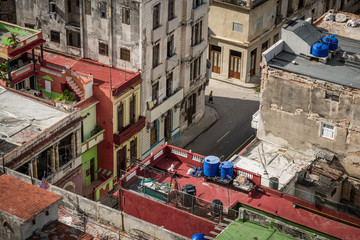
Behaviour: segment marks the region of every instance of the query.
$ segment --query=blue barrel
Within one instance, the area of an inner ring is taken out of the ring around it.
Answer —
[[[326,36],[322,38],[322,41],[326,44],[328,45],[330,50],[336,50],[338,47],[338,39],[333,35],[329,36]]]
[[[233,175],[233,163],[231,162],[225,161],[220,164],[220,174],[221,178],[226,179],[231,179]]]
[[[317,57],[327,57],[329,53],[329,48],[327,44],[321,43],[315,43],[312,47],[312,55],[316,56]]]
[[[220,159],[218,157],[214,156],[206,156],[204,162],[204,172],[205,176],[212,177],[214,177],[218,175],[219,167],[220,163]]]
[[[198,233],[193,235],[192,236],[191,240],[206,240],[205,237],[206,236],[202,233]]]

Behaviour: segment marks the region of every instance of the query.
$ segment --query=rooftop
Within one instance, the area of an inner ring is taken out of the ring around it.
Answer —
[[[13,215],[25,221],[27,221],[31,219],[47,208],[54,204],[63,198],[58,195],[38,187],[25,182],[14,177],[4,174],[0,176],[0,210]]]
[[[31,98],[23,96],[22,94],[0,87],[0,153],[5,154],[10,153],[13,149],[34,138],[40,134],[46,129],[54,125],[71,114],[70,112],[63,111]]]
[[[183,186],[190,183],[196,187],[196,196],[200,199],[196,202],[211,202],[215,199],[220,200],[225,208],[232,208],[237,211],[236,206],[241,205],[245,205],[272,215],[292,222],[313,230],[343,239],[353,239],[360,235],[360,229],[354,227],[341,222],[335,221],[324,215],[335,216],[340,219],[358,224],[360,224],[360,220],[354,217],[347,215],[325,208],[318,209],[313,204],[266,187],[261,186],[255,182],[256,174],[244,169],[236,168],[233,174],[246,175],[249,181],[252,181],[256,187],[251,193],[238,189],[230,183],[226,184],[207,180],[203,177],[195,177],[187,174],[188,170],[194,166],[203,166],[204,157],[176,147],[168,145],[165,145],[142,162],[121,178],[120,183],[123,188],[128,189],[135,190],[141,185],[136,185],[140,182],[133,180],[135,175],[139,179],[143,177],[152,179],[163,184],[170,184],[172,178],[172,174],[156,174],[153,170],[164,173],[169,173],[169,169],[173,163],[178,185]],[[304,208],[295,208],[294,203],[305,205],[309,209],[313,209],[319,213],[318,215]],[[157,196],[151,189],[149,196]],[[196,215],[203,217],[207,217],[207,212],[202,216],[200,212]],[[149,171],[145,170],[150,167]],[[175,206],[178,207],[180,203]]]

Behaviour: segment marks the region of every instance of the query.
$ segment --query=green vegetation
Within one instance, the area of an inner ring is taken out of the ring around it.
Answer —
[[[70,103],[74,101],[78,101],[78,100],[77,96],[73,92],[68,89],[65,89],[61,95],[56,99],[58,100],[66,103],[66,104]]]

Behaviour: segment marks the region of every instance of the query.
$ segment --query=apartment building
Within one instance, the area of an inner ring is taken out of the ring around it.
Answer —
[[[164,143],[176,139],[187,126],[197,121],[202,117],[204,110],[204,91],[207,81],[206,75],[207,58],[206,53],[208,33],[208,1],[196,0],[177,1],[173,0],[129,1],[115,1],[111,0],[95,1],[86,0],[82,1],[45,0],[33,1],[17,0],[17,22],[22,25],[29,24],[42,29],[46,42],[45,47],[68,54],[86,58],[119,68],[137,72],[140,68],[143,81],[141,109],[142,115],[146,116],[146,127],[142,133],[142,143],[141,158],[145,157]]]
[[[15,0],[2,0],[4,1],[0,1],[0,20],[9,22],[14,23],[16,22],[16,11]]]
[[[209,58],[212,63],[212,72],[214,78],[230,79],[238,80],[245,83],[252,82],[258,82],[261,74],[260,61],[261,63],[261,54],[273,44],[279,40],[281,36],[281,27],[287,19],[296,16],[305,19],[310,18],[315,19],[319,17],[324,13],[325,1],[297,0],[288,1],[282,0],[241,0],[237,1],[213,0],[210,8],[209,17],[210,40],[209,41]]]

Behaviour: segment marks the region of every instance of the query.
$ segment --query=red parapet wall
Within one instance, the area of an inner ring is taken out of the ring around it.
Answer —
[[[125,190],[121,190],[124,198],[124,202],[123,211],[126,213],[143,220],[149,222],[158,226],[163,226],[164,228],[179,234],[190,238],[194,234],[199,233],[203,233],[210,236],[210,231],[214,231],[215,223],[191,214],[189,213],[150,199],[142,196],[136,193]]]

